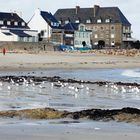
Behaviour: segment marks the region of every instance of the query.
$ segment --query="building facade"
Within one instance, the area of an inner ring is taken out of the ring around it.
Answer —
[[[132,31],[131,30],[131,25],[130,23],[120,10],[118,7],[101,7],[95,4],[93,8],[81,8],[78,6],[75,7],[77,8],[63,9],[58,9],[54,15],[55,17],[62,25],[70,22],[77,23],[82,23],[86,25],[86,29],[88,30],[92,30],[93,34],[91,38],[92,44],[93,46],[100,45],[100,42],[104,42],[101,44],[105,44],[103,46],[109,47],[112,46],[112,47],[116,46],[118,47],[123,45],[127,45],[133,40],[131,36]]]
[[[57,28],[55,29],[59,28],[60,24],[59,23],[51,13],[44,11],[39,10],[41,9],[37,9],[34,14],[33,16],[28,23],[28,26],[33,30],[37,30],[40,34],[42,38],[47,40],[49,41],[51,37],[52,33],[52,29],[55,28]]]
[[[38,38],[36,36],[37,32],[34,30],[30,30],[28,26],[27,25],[27,24],[18,14],[14,13],[8,13],[0,12],[0,41],[12,41],[19,42],[17,41],[24,42],[37,42],[38,40]]]

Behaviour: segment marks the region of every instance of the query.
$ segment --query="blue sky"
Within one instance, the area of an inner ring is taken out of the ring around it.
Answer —
[[[0,11],[3,12],[15,11],[22,12],[22,16],[23,18],[26,22],[31,18],[34,13],[35,9],[39,8],[42,10],[49,11],[53,13],[55,13],[56,10],[60,8],[72,8],[78,5],[81,7],[93,7],[96,3],[96,5],[100,5],[102,7],[118,6],[130,22],[132,24],[133,36],[134,37],[140,40],[140,32],[138,31],[140,23],[140,13],[139,15],[140,9],[139,10],[140,4],[140,0],[0,0]]]

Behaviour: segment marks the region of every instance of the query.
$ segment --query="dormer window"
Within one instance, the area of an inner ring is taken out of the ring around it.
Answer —
[[[91,20],[89,18],[87,21],[86,19],[86,23],[91,23]]]
[[[101,23],[102,21],[103,20],[99,19],[98,18],[97,23]]]
[[[9,21],[7,21],[7,25],[11,25],[11,22]]]
[[[110,23],[110,19],[106,19],[105,21],[106,23]]]
[[[80,21],[79,20],[75,20],[75,23],[80,23]]]
[[[18,24],[18,22],[14,22],[14,25],[17,26]]]
[[[25,26],[25,22],[20,23],[23,25],[21,26]]]
[[[4,23],[1,19],[0,21],[0,25],[3,25]]]
[[[65,20],[65,24],[68,24],[69,22],[69,20]]]

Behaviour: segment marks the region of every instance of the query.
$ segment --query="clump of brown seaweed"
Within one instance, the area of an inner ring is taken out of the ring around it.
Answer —
[[[50,108],[39,108],[37,109],[32,109],[18,110],[0,111],[0,117],[8,117],[12,118],[14,117],[18,117],[22,119],[24,118],[37,119],[56,119],[67,118],[71,118],[76,119],[76,120],[81,118],[85,118],[98,121],[110,121],[125,122],[140,123],[140,110],[135,108],[130,108],[114,109],[110,110],[98,109],[94,109],[84,110],[73,112],[64,111],[60,111]]]

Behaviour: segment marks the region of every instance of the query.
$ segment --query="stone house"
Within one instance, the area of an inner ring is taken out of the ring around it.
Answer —
[[[95,45],[100,45],[100,42],[102,42],[103,46],[109,47],[112,46],[117,46],[128,45],[133,39],[131,36],[132,31],[131,28],[131,24],[123,14],[118,7],[101,7],[95,4],[93,8],[81,8],[78,6],[75,7],[77,8],[62,9],[58,9],[54,15],[57,20],[63,25],[68,23],[70,22],[77,23],[81,23],[85,24],[87,30],[92,30],[93,34],[91,38],[92,43],[93,47]]]

